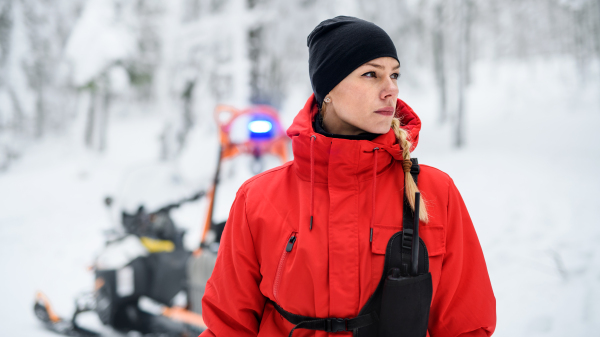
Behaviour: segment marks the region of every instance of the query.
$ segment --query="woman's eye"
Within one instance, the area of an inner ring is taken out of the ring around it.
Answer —
[[[376,75],[374,71],[370,71],[372,72],[368,72],[364,74],[363,75],[363,76],[372,77],[376,77]]]
[[[362,75],[363,76],[375,78],[377,78],[376,72],[374,71],[370,71],[372,72],[368,72]],[[393,79],[397,79],[401,76],[400,75],[399,73],[395,73],[391,75],[392,80]]]

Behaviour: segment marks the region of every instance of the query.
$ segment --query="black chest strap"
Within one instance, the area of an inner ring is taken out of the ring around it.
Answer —
[[[298,315],[286,311],[275,302],[271,301],[271,303],[280,315],[295,326],[289,333],[289,337],[292,337],[293,333],[295,329],[301,329],[316,330],[336,333],[334,332],[352,331],[356,329],[368,326],[374,323],[377,319],[374,313],[358,316],[350,319],[344,318],[317,318]]]
[[[403,200],[403,222],[402,247],[402,275],[406,276],[410,274],[410,270],[413,263],[412,259],[413,255],[413,246],[418,247],[418,224],[415,228],[415,215],[411,207],[407,198],[406,193],[404,193]],[[410,172],[415,183],[418,184],[418,176],[420,172],[420,167],[417,158],[411,158],[412,164]]]

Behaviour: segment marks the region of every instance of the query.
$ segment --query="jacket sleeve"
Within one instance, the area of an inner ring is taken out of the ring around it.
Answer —
[[[448,195],[446,235],[446,253],[443,259],[441,274],[436,294],[432,301],[429,323],[430,337],[482,337],[491,336],[495,329],[496,321],[496,304],[482,250],[478,238],[463,200],[453,181],[450,178]]]
[[[202,301],[202,316],[209,329],[202,333],[200,337],[257,336],[266,300],[259,289],[261,278],[252,236],[248,223],[246,213],[246,194],[240,189],[233,204],[222,236],[214,270],[206,285],[206,289]]]

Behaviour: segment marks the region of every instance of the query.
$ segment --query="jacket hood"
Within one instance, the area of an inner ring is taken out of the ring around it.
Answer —
[[[309,137],[316,134],[312,127],[312,123],[318,111],[317,102],[313,93],[307,101],[305,105],[299,112],[294,119],[292,124],[287,130],[287,135],[293,140],[300,136]],[[411,107],[407,105],[404,101],[397,99],[397,103],[396,107],[395,116],[401,117],[402,127],[409,133],[409,139],[412,143],[410,151],[413,152],[417,145],[419,137],[419,132],[421,128],[421,121]],[[350,140],[356,142],[370,142],[382,145],[384,149],[394,156],[395,159],[399,160],[403,159],[396,154],[402,152],[392,129],[371,141],[365,140]]]
[[[349,191],[356,191],[358,182],[372,180],[374,188],[372,194],[376,195],[375,189],[377,177],[403,159],[400,146],[391,127],[388,132],[379,136],[372,140],[353,140],[327,137],[313,130],[312,123],[318,111],[316,100],[313,93],[286,132],[292,140],[292,144],[294,156],[293,167],[299,179],[310,182],[310,227],[312,231],[314,212],[314,183],[326,183],[328,188]],[[411,108],[398,98],[395,115],[401,117],[402,127],[408,131],[409,139],[412,143],[411,152],[416,147],[421,124],[420,120]]]

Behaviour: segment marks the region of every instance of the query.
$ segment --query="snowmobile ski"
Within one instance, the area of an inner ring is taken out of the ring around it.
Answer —
[[[39,292],[37,293],[34,308],[34,313],[47,329],[56,333],[67,336],[78,337],[96,337],[101,335],[96,332],[78,326],[75,320],[76,316],[83,311],[79,310],[74,314],[72,320],[67,320],[63,319],[56,314],[51,306],[47,297],[43,293]]]

